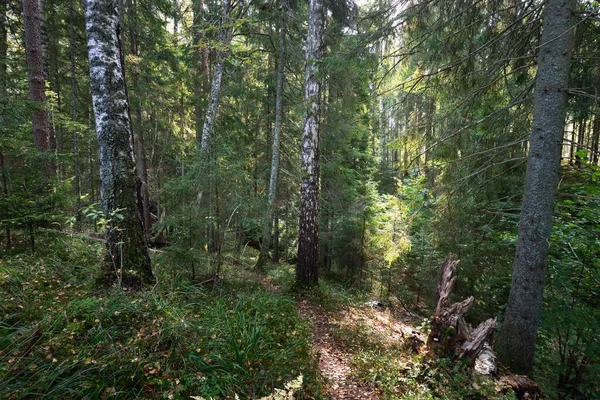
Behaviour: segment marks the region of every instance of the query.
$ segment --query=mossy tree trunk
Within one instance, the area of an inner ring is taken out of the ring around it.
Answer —
[[[107,283],[117,282],[126,287],[137,288],[154,280],[141,215],[142,205],[140,180],[137,176],[133,145],[133,135],[128,102],[121,49],[120,30],[118,11],[118,0],[87,0],[85,16],[90,68],[90,81],[99,151],[101,187],[101,199],[104,212],[110,220],[106,227],[107,254],[103,269],[103,277]]]

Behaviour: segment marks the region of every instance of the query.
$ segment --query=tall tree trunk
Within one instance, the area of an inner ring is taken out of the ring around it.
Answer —
[[[285,40],[287,25],[288,0],[282,0],[281,17],[277,72],[276,84],[275,117],[273,136],[271,167],[268,196],[268,207],[260,253],[257,263],[257,268],[263,268],[269,256],[269,251],[271,243],[271,230],[272,222],[274,218],[277,193],[277,185],[279,169],[280,153],[280,139],[281,133],[282,111],[283,88],[284,76],[285,50]]]
[[[76,122],[78,117],[78,107],[77,90],[76,71],[75,44],[75,33],[74,29],[75,25],[75,0],[70,0],[70,9],[69,40],[70,62],[70,74],[72,102],[72,118],[73,122]],[[79,156],[79,133],[77,129],[74,129],[72,136],[74,160],[74,170],[75,174],[74,181],[74,188],[76,199],[76,218],[75,229],[80,232],[81,228],[82,215],[81,210],[81,176]]]
[[[585,140],[586,124],[586,120],[582,118],[579,122],[578,124],[577,147],[577,152],[582,151],[580,150],[585,150]],[[576,154],[575,158],[576,158],[575,164],[578,166],[581,166],[581,156]]]
[[[597,114],[594,119],[592,132],[593,138],[592,147],[591,152],[592,150],[592,155],[591,159],[593,164],[596,165],[598,164],[599,154],[598,154],[600,138],[600,119]]]
[[[202,132],[202,99],[207,90],[207,83],[209,75],[208,64],[208,57],[206,47],[202,42],[205,34],[201,26],[203,13],[203,0],[193,0],[192,6],[193,14],[193,26],[192,30],[193,34],[194,53],[194,64],[196,72],[194,74],[194,119],[195,123],[196,139],[199,145],[201,144]]]
[[[137,176],[133,145],[133,135],[126,89],[120,34],[120,25],[117,10],[117,0],[87,0],[85,13],[90,69],[90,84],[94,108],[100,160],[101,198],[104,212],[112,221],[106,226],[107,256],[104,266],[105,278],[109,281],[116,281],[126,286],[136,288],[145,283],[154,281],[141,215],[141,205],[140,182]]]
[[[34,141],[35,146],[38,151],[45,152],[49,151],[50,135],[50,130],[47,110],[45,108],[45,82],[42,41],[41,36],[41,18],[38,0],[22,0],[25,34],[26,59],[29,70],[29,88],[30,100],[36,103],[37,110],[34,111],[32,119],[33,123]]]
[[[8,102],[6,86],[7,86],[7,61],[8,51],[7,20],[6,16],[8,0],[0,0],[0,118],[5,119],[7,115],[7,102]],[[4,157],[0,148],[0,172],[2,175],[1,184],[2,182],[2,194],[7,197],[9,193],[8,186],[7,172],[5,166]],[[9,225],[5,224],[5,232],[7,239],[7,245],[11,245],[11,233]],[[0,133],[4,136],[6,127],[0,125]]]
[[[136,128],[134,138],[136,149],[138,175],[141,181],[142,211],[142,216],[145,235],[150,238],[152,226],[152,222],[150,208],[150,198],[148,186],[148,172],[145,148],[144,133],[142,115],[142,98],[139,85],[139,71],[133,69],[131,76],[135,95],[134,99]],[[129,22],[128,27],[130,43],[130,54],[134,56],[139,56],[139,46],[137,40],[137,35],[140,29],[137,16],[137,5],[134,0],[128,0],[128,10]]]
[[[298,258],[296,272],[297,285],[309,287],[318,285],[318,253],[319,249],[318,236],[318,188],[319,166],[318,157],[320,106],[320,83],[318,75],[318,65],[322,55],[323,19],[323,0],[310,0],[308,23],[308,32],[306,45],[305,94],[305,109],[302,140],[302,175],[300,207]]]
[[[273,226],[274,230],[273,237],[273,254],[272,258],[274,263],[278,263],[279,262],[280,254],[279,256],[280,250],[279,239],[280,235],[279,224],[279,220],[278,215],[275,214],[273,218]]]
[[[531,371],[537,332],[541,311],[554,204],[558,184],[563,132],[567,102],[567,94],[571,52],[573,47],[574,0],[549,0],[544,11],[543,29],[538,58],[538,69],[535,86],[533,118],[523,200],[519,228],[519,232],[512,283],[504,320],[496,346],[502,363],[518,372],[527,374]]]
[[[206,112],[205,118],[203,126],[200,147],[202,153],[209,151],[213,132],[215,119],[217,114],[222,84],[222,78],[224,70],[224,65],[225,59],[228,53],[232,35],[232,28],[230,22],[231,5],[230,0],[222,0],[221,20],[219,34],[219,48],[217,52],[217,61],[211,82],[210,97]]]

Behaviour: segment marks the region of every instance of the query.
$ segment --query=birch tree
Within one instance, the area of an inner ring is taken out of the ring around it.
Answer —
[[[46,99],[45,92],[45,81],[41,32],[41,22],[40,9],[38,0],[22,0],[24,22],[26,59],[29,70],[29,90],[30,100],[35,103],[36,109],[32,116],[34,136],[34,142],[36,150],[43,152],[49,151],[50,135],[50,129],[47,110],[44,108]]]
[[[136,173],[136,165],[134,157],[133,135],[126,89],[120,35],[120,27],[118,11],[118,0],[87,0],[85,16],[90,68],[90,81],[99,151],[102,207],[110,222],[106,226],[107,254],[103,269],[104,277],[109,282],[117,281],[125,286],[134,288],[153,281],[153,277],[141,213],[140,181]]]
[[[323,20],[323,0],[310,0],[308,22],[308,33],[306,43],[305,90],[304,104],[305,108],[302,139],[301,160],[302,181],[301,186],[298,257],[296,272],[296,282],[301,286],[311,287],[318,285],[318,253],[319,249],[318,240],[318,183],[319,169],[318,152],[319,138],[320,96],[321,86],[319,78],[319,64],[322,54]]]
[[[222,0],[221,20],[218,38],[218,42],[217,60],[214,73],[211,80],[210,97],[207,107],[201,136],[200,147],[202,153],[207,152],[210,148],[210,142],[213,134],[214,124],[218,109],[223,77],[225,59],[229,51],[229,47],[232,36],[232,28],[230,23],[231,7],[230,0]]]
[[[519,373],[530,373],[532,366],[537,331],[540,319],[554,204],[559,180],[559,169],[566,112],[570,57],[573,46],[573,22],[574,0],[548,0],[544,14],[541,42],[538,57],[538,69],[535,86],[533,118],[524,190],[519,227],[519,233],[511,289],[499,338],[496,346],[502,363]]]
[[[257,262],[257,267],[262,268],[265,264],[269,256],[269,252],[271,241],[271,228],[275,210],[275,203],[277,195],[277,185],[279,169],[280,153],[280,144],[282,113],[283,84],[284,80],[285,45],[286,25],[287,27],[288,0],[282,0],[280,33],[279,38],[278,58],[276,84],[275,117],[273,136],[271,168],[268,195],[268,208],[259,258]]]

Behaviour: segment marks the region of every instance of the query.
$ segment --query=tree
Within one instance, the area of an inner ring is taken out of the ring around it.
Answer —
[[[212,78],[210,92],[210,97],[207,108],[200,141],[200,147],[202,153],[210,150],[210,144],[212,137],[214,124],[219,104],[225,60],[228,53],[232,35],[232,27],[230,23],[231,7],[230,0],[222,0],[221,19],[218,38],[219,46],[217,53],[217,60],[214,73]]]
[[[273,133],[272,154],[270,178],[268,192],[268,208],[259,258],[257,262],[257,267],[262,268],[265,264],[267,260],[271,241],[271,228],[275,210],[275,203],[277,195],[277,183],[279,171],[280,151],[280,145],[282,114],[283,87],[284,75],[286,26],[288,9],[288,0],[282,0],[281,7],[281,19],[277,67],[276,86],[275,115],[275,119]]]
[[[38,0],[22,0],[24,22],[25,38],[26,58],[29,71],[29,86],[30,100],[35,103],[36,109],[33,113],[33,122],[34,140],[35,146],[38,151],[45,152],[49,151],[50,135],[50,130],[47,110],[44,108],[46,99],[45,90],[45,82],[42,41],[41,36],[41,18]]]
[[[140,182],[137,176],[133,145],[133,135],[126,89],[121,45],[119,16],[117,10],[118,0],[87,0],[85,17],[90,68],[90,84],[94,110],[100,160],[101,196],[103,210],[109,220],[106,226],[107,256],[104,265],[104,278],[109,281],[116,280],[126,286],[136,288],[142,284],[152,282],[153,277],[141,213],[142,201],[140,191]]]
[[[318,238],[318,189],[319,163],[318,159],[320,102],[321,87],[319,73],[319,63],[322,57],[323,15],[323,5],[322,0],[310,0],[308,23],[308,33],[306,43],[305,90],[304,101],[305,109],[302,139],[302,178],[300,200],[299,234],[298,257],[296,272],[296,282],[301,286],[311,287],[318,285],[318,253],[319,249]]]
[[[511,289],[501,330],[496,346],[502,362],[520,373],[530,373],[532,366],[537,331],[540,318],[554,203],[558,184],[562,142],[566,112],[570,57],[573,46],[573,22],[574,1],[550,0],[545,8],[541,44],[538,56],[538,69],[535,85],[533,119],[519,228],[519,236],[517,245]]]

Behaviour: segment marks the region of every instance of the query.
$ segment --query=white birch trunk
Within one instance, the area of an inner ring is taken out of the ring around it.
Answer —
[[[105,214],[112,218],[106,229],[107,250],[104,277],[108,282],[116,282],[131,287],[138,287],[143,283],[153,281],[149,255],[141,215],[140,183],[136,173],[133,142],[133,136],[126,88],[119,33],[118,0],[87,0],[85,16],[90,68],[90,82],[99,152],[101,187],[101,200]],[[120,217],[114,217],[112,213],[118,213]]]
[[[215,119],[217,114],[222,84],[222,78],[224,70],[224,62],[229,50],[232,34],[232,28],[230,22],[231,5],[230,0],[222,0],[221,24],[219,34],[219,48],[217,54],[217,62],[211,82],[210,97],[206,112],[205,119],[203,126],[200,147],[201,153],[208,152],[210,149]]]
[[[296,280],[299,285],[311,287],[318,284],[318,175],[319,171],[318,156],[319,135],[320,97],[319,63],[322,56],[323,17],[323,0],[310,0],[308,24],[308,32],[306,44],[305,91],[305,110],[302,141],[302,174],[298,260],[296,271]]]

